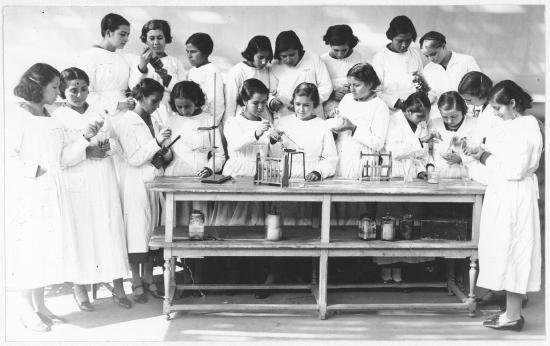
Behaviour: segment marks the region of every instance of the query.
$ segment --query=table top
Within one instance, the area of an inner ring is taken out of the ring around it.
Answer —
[[[148,189],[159,192],[222,194],[292,194],[336,194],[345,195],[364,194],[401,195],[405,194],[424,195],[479,195],[484,193],[485,185],[472,181],[464,181],[460,179],[440,179],[439,184],[430,184],[426,180],[416,179],[410,183],[404,183],[402,179],[397,179],[389,181],[374,182],[366,181],[360,182],[356,180],[348,179],[332,178],[316,182],[307,182],[295,180],[291,180],[288,187],[284,187],[254,184],[252,177],[237,177],[221,184],[201,183],[201,179],[197,177],[178,177],[158,176],[151,182],[145,183]]]

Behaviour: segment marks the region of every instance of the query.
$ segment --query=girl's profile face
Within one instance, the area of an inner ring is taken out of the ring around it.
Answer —
[[[349,53],[350,49],[349,45],[345,44],[343,45],[330,45],[331,50],[330,53],[331,56],[336,59],[342,59],[346,57]]]
[[[294,100],[293,104],[295,112],[298,118],[302,120],[309,120],[312,116],[313,111],[315,107],[314,108],[314,103],[310,96],[294,96]]]
[[[159,29],[153,29],[155,30],[150,30],[147,32],[146,39],[146,44],[155,54],[164,53],[166,44],[165,36],[163,31]]]
[[[464,114],[459,110],[455,108],[450,109],[448,110],[444,110],[440,108],[439,110],[442,118],[445,124],[451,129],[456,130],[464,118]]]
[[[485,104],[486,100],[487,99],[482,99],[472,95],[468,94],[461,94],[461,95],[467,104],[475,106],[481,106]]]
[[[269,52],[265,50],[261,50],[263,51],[259,51],[255,54],[254,54],[252,63],[255,68],[261,69],[265,67],[268,64],[269,60]]]
[[[44,87],[43,88],[43,95],[42,102],[45,104],[52,104],[56,101],[57,97],[60,93],[59,87],[60,83],[60,78],[58,77],[54,77],[54,79]]]
[[[202,53],[197,47],[190,43],[189,42],[186,46],[186,51],[189,62],[192,66],[200,66],[204,64],[207,60],[208,57],[205,57]]]
[[[404,113],[408,120],[417,125],[419,124],[426,119],[427,115],[425,111],[423,112],[412,112],[408,110]]]
[[[411,32],[406,34],[401,34],[397,35],[391,40],[390,47],[393,51],[400,53],[405,53],[408,49],[410,45],[412,42],[412,36]]]
[[[491,106],[494,110],[496,115],[500,117],[501,119],[506,120],[510,120],[515,118],[516,114],[516,104],[514,99],[511,99],[509,105],[505,105],[495,102],[497,101],[491,100],[490,103]]]
[[[175,107],[179,115],[184,116],[190,117],[196,114],[195,113],[195,112],[198,108],[192,100],[188,98],[175,98],[174,103]]]
[[[373,92],[371,89],[370,84],[368,84],[354,77],[351,76],[347,78],[349,86],[350,86],[350,90],[355,100],[363,100],[373,94]]]
[[[300,59],[299,52],[297,49],[290,49],[280,52],[280,61],[284,64],[288,66],[292,67],[296,66]]]
[[[144,96],[140,101],[139,99],[139,103],[142,109],[149,114],[153,113],[157,108],[158,108],[163,96],[163,93],[154,92],[148,96]]]
[[[67,86],[65,90],[65,96],[68,104],[76,108],[80,108],[84,106],[87,97],[89,93],[89,88],[87,83],[82,79],[77,79],[75,80],[71,80],[67,82]]]
[[[440,64],[443,60],[445,57],[445,51],[444,46],[438,47],[434,47],[438,45],[438,42],[431,40],[425,40],[421,48],[421,51],[428,60],[428,61],[432,62],[436,64]]]
[[[125,44],[128,42],[130,33],[130,27],[127,25],[120,25],[117,30],[113,31],[111,31],[107,30],[106,35],[108,38],[110,42],[115,48],[116,49],[120,49],[124,48]]]
[[[244,102],[245,106],[245,111],[250,115],[261,118],[266,108],[268,98],[268,94],[254,93],[248,101]]]

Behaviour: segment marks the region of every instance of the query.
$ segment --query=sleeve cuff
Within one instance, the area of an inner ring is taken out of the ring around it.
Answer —
[[[320,173],[317,171],[312,171],[311,173],[315,174],[318,180],[321,180],[321,173]]]
[[[493,155],[490,152],[486,151],[484,152],[483,152],[480,158],[480,162],[484,165],[485,165],[487,160],[490,155]]]

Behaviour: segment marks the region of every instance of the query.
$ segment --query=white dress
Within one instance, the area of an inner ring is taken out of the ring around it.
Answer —
[[[351,55],[345,58],[337,59],[330,56],[329,52],[324,53],[320,57],[325,64],[327,68],[332,84],[334,90],[347,84],[347,73],[355,64],[366,62],[366,60],[360,52],[354,49]],[[334,110],[338,107],[339,101],[329,98],[323,105],[323,107],[325,118],[329,117]]]
[[[449,91],[456,91],[463,76],[470,71],[481,71],[473,56],[457,53],[453,51],[446,69],[441,65],[436,63],[430,62],[425,66],[422,73],[431,90],[437,97],[443,93]]]
[[[442,136],[442,141],[438,142],[434,142],[433,149],[433,162],[435,167],[440,173],[440,178],[460,178],[469,176],[469,168],[475,166],[479,165],[479,161],[475,160],[468,156],[463,154],[462,151],[452,148],[451,144],[453,137],[461,138],[466,137],[470,146],[477,146],[481,144],[481,139],[476,137],[477,128],[478,124],[477,119],[465,116],[461,126],[455,131],[447,130],[442,118],[431,119],[428,123],[428,130],[435,129]],[[450,152],[459,154],[463,162],[459,164],[452,164],[445,160],[442,156]]]
[[[157,169],[150,162],[153,156],[160,148],[143,119],[133,111],[127,111],[114,119],[113,124],[113,129],[120,146],[120,154],[125,165],[119,176],[119,181],[121,192],[124,222],[127,241],[128,253],[144,253],[149,251],[148,243],[151,235],[159,220],[159,194],[146,190],[145,183],[152,181],[155,177],[163,174],[163,169]],[[160,126],[154,117],[151,117],[155,135],[159,132]]]
[[[110,281],[114,279],[123,277],[128,274],[128,263],[125,232],[121,204],[113,161],[111,155],[103,159],[87,159],[85,149],[88,144],[82,135],[89,124],[98,119],[98,115],[89,109],[84,114],[80,114],[66,105],[57,109],[53,115],[63,126],[66,143],[73,143],[82,142],[80,154],[76,159],[69,162],[64,162],[68,167],[63,172],[67,179],[73,215],[75,220],[74,231],[78,256],[77,263],[79,269],[75,277],[69,280],[78,284],[85,284]],[[109,137],[109,123],[104,123],[105,131],[100,132],[100,136]],[[93,138],[91,143],[96,144],[97,140]]]
[[[60,123],[53,117],[35,116],[22,106],[10,104],[6,112],[6,154],[5,188],[6,265],[8,285],[21,289],[31,289],[65,282],[78,267],[74,261],[76,253],[73,245],[72,232],[73,223],[66,182],[61,172],[61,162],[64,148],[63,131]],[[38,166],[47,171],[42,176],[36,177]]]
[[[247,120],[242,114],[237,116],[228,118],[225,124],[225,133],[229,158],[226,162],[223,170],[223,174],[235,177],[253,177],[256,172],[256,155],[266,156],[269,148],[269,131],[265,132],[258,140],[255,136],[255,131],[260,124],[260,121]],[[216,202],[212,219],[213,225],[264,225],[264,203],[256,202]]]
[[[225,110],[224,87],[223,77],[218,67],[213,63],[211,62],[207,64],[199,67],[192,67],[188,72],[187,79],[196,83],[200,86],[206,97],[206,103],[203,109],[204,112],[215,116],[216,124],[219,124],[223,118]]]
[[[392,51],[386,47],[375,55],[372,62],[372,65],[380,80],[381,84],[378,95],[388,106],[393,113],[394,105],[398,99],[405,100],[408,96],[416,91],[416,89],[413,84],[413,73],[422,71],[423,67],[423,63],[420,51],[415,47],[411,47],[404,53],[397,53]]]
[[[225,83],[225,87],[226,115],[232,117],[236,115],[240,112],[240,108],[237,103],[237,99],[241,89],[245,80],[255,78],[261,81],[268,88],[270,96],[277,96],[277,81],[271,71],[271,67],[267,66],[261,69],[250,66],[243,62],[240,62],[232,67],[228,73]]]
[[[282,143],[286,148],[299,149],[305,153],[305,175],[315,171],[319,173],[323,179],[333,176],[335,172],[338,158],[332,133],[327,128],[324,120],[316,117],[309,120],[301,120],[296,115],[292,115],[281,118],[277,126],[278,129],[285,132],[286,136],[282,136]],[[313,210],[313,203],[295,202],[283,202],[280,207],[284,220],[284,225],[309,225],[313,222],[313,217],[319,217]],[[297,179],[304,181],[304,166],[300,157],[295,154],[292,166],[291,177],[292,180]],[[281,147],[280,142],[275,145]],[[288,140],[289,136],[293,141]]]
[[[173,113],[169,105],[170,93],[175,84],[186,79],[186,72],[181,61],[175,57],[170,55],[166,55],[160,59],[163,64],[163,67],[172,78],[167,86],[165,86],[165,90],[161,104],[162,106],[157,109],[152,115],[158,118],[157,120],[163,125],[167,124],[170,117]],[[129,82],[129,87],[132,88],[144,78],[151,78],[163,85],[162,79],[150,64],[147,65],[147,73],[142,73],[138,68],[139,60],[139,56],[133,56],[130,61],[131,72]]]
[[[290,67],[277,60],[272,63],[272,71],[277,81],[277,96],[284,105],[276,113],[276,117],[282,117],[294,113],[287,108],[290,104],[294,90],[301,82],[308,82],[317,85],[320,98],[320,103],[313,113],[320,117],[324,117],[322,104],[328,100],[333,90],[329,73],[323,61],[315,54],[306,51],[300,61],[294,67]]]
[[[116,51],[112,52],[94,45],[81,54],[78,59],[76,66],[84,70],[87,74],[90,80],[89,89],[90,93],[87,99],[88,103],[103,111],[107,110],[110,114],[114,115],[119,101],[126,99],[126,92],[129,86],[130,66],[126,57]]]
[[[543,140],[536,118],[527,114],[506,122],[486,139],[486,149],[491,153],[486,162],[489,173],[489,182],[485,193],[481,215],[480,234],[478,251],[479,255],[480,271],[476,285],[493,290],[503,290],[523,294],[529,291],[539,291],[541,281],[541,254],[540,225],[538,203],[538,182],[535,173],[538,167],[543,147]]]
[[[168,123],[168,127],[172,130],[172,139],[181,134],[181,137],[172,147],[174,155],[174,159],[166,169],[164,175],[169,176],[189,176],[196,177],[196,173],[200,171],[205,167],[213,169],[213,156],[209,154],[214,143],[213,135],[215,135],[215,144],[217,148],[214,152],[215,154],[215,165],[214,172],[220,172],[225,161],[225,157],[223,153],[220,133],[217,128],[214,132],[210,131],[198,130],[199,127],[208,127],[212,125],[212,116],[206,113],[202,113],[191,117],[181,116],[175,116],[171,117]],[[213,203],[199,202],[178,202],[176,207],[177,225],[184,225],[188,224],[190,213],[195,209],[202,210],[206,217],[207,225],[209,222],[208,217],[212,216]],[[165,219],[161,218],[161,223]]]

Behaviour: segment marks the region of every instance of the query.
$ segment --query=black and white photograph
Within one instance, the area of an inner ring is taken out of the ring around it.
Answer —
[[[135,1],[7,1],[2,1],[3,149],[0,326],[0,344],[58,345],[187,343],[208,345],[279,344],[338,345],[366,344],[433,345],[457,344],[542,345],[547,341],[545,202],[545,126],[548,49],[548,5],[543,1],[464,2],[342,1]]]

